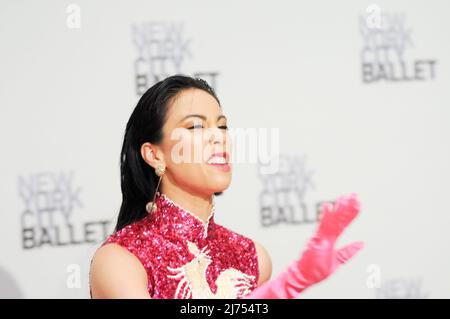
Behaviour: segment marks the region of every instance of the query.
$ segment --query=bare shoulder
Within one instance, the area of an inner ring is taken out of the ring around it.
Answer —
[[[99,248],[95,253],[91,262],[90,277],[91,292],[93,298],[150,298],[147,289],[147,274],[140,260],[125,248],[117,244],[111,243]]]
[[[258,242],[254,240],[253,240],[256,249],[258,261],[259,273],[260,273],[257,285],[259,286],[263,283],[270,279],[272,272],[272,261],[268,252],[265,247]]]

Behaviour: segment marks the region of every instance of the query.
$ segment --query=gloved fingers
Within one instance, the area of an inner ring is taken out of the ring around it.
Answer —
[[[319,220],[319,232],[322,232],[322,230],[326,230],[328,228],[332,225],[335,224],[334,219],[333,205],[329,202],[323,202],[321,206],[321,212]]]
[[[358,215],[360,207],[359,201],[356,194],[354,193],[348,195],[340,196],[336,201],[334,205],[332,205],[329,203],[324,203],[322,206],[323,211],[318,231],[319,235],[330,238],[331,240],[335,240],[352,221]]]
[[[336,259],[338,263],[343,264],[345,263],[364,247],[364,243],[362,241],[358,241],[347,245],[340,249],[336,252]]]
[[[339,223],[343,230],[355,217],[356,217],[360,210],[360,204],[356,194],[352,192],[352,194],[339,197],[337,200],[333,210],[336,214]]]

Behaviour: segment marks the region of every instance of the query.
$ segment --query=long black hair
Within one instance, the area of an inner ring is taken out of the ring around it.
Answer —
[[[127,123],[120,158],[121,189],[122,193],[122,201],[115,229],[117,231],[128,225],[140,220],[148,214],[146,210],[145,205],[152,199],[156,189],[158,178],[153,168],[143,160],[140,149],[142,144],[149,142],[153,144],[157,144],[161,142],[163,138],[162,128],[166,120],[168,105],[172,99],[183,90],[192,88],[201,89],[212,95],[220,105],[220,102],[214,90],[205,80],[184,75],[178,74],[166,78],[158,82],[148,89],[140,98]]]

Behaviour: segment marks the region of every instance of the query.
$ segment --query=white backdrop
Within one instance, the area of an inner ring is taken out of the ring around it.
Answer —
[[[325,281],[304,292],[301,298],[450,298],[450,234],[450,106],[449,1],[345,1],[134,1],[9,1],[0,2],[0,122],[1,166],[0,297],[31,298],[85,298],[89,296],[88,277],[90,258],[104,236],[112,230],[120,206],[119,155],[125,125],[142,89],[154,83],[154,75],[161,77],[176,73],[202,76],[214,85],[232,128],[279,128],[280,169],[276,174],[260,176],[258,163],[235,163],[232,185],[217,201],[216,221],[263,244],[272,256],[274,276],[300,253],[315,228],[316,207],[322,201],[335,199],[338,195],[357,192],[362,204],[361,213],[340,239],[339,245],[362,239],[367,246],[354,259]]]

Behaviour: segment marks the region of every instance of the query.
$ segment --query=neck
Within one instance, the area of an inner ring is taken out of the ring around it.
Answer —
[[[194,194],[188,192],[180,188],[167,188],[161,187],[161,192],[167,196],[171,200],[175,202],[180,206],[188,210],[194,214],[200,219],[205,222],[207,221],[212,209],[213,205],[213,197],[209,196]]]

